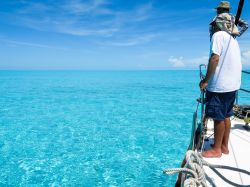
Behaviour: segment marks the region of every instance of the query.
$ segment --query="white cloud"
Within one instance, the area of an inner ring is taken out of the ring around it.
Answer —
[[[192,59],[187,59],[187,64],[193,66],[197,67],[201,64],[208,64],[208,56],[200,56],[202,57],[190,58]]]
[[[171,56],[168,60],[168,61],[172,66],[173,67],[180,68],[184,67],[189,68],[194,68],[198,69],[198,66],[201,64],[208,64],[208,59],[209,61],[208,55],[203,55],[205,56],[202,56],[194,58],[185,59],[181,56],[179,57],[175,57]],[[250,65],[250,50],[244,50],[242,53],[242,62],[243,66],[245,66],[249,67]]]
[[[180,68],[184,67],[191,68],[199,68],[197,67],[201,64],[207,64],[208,62],[208,56],[204,56],[193,58],[185,59],[181,56],[179,57],[175,57],[171,56],[168,60],[168,61],[172,66],[173,67]]]
[[[13,24],[20,25],[37,30],[41,31],[45,31],[62,33],[79,36],[104,36],[102,37],[113,36],[111,35],[119,30],[119,29],[115,24],[111,24],[115,16],[115,11],[107,9],[105,5],[107,4],[106,0],[92,0],[88,1],[76,0],[68,0],[70,1],[65,1],[60,4],[36,3],[28,1],[22,1],[20,8],[18,9],[11,16],[8,12],[6,15],[11,21],[9,21]],[[110,15],[109,19],[103,19],[100,22],[99,15]],[[108,22],[105,20],[112,20]]]
[[[250,50],[245,50],[247,51],[242,52],[242,61],[243,65],[249,66],[250,64]]]
[[[245,57],[250,58],[250,50],[246,51],[241,54]]]
[[[51,7],[47,5],[42,3],[38,3],[30,2],[26,1],[28,2],[22,2],[23,7],[17,11],[17,13],[24,14],[35,13],[39,13],[49,11],[51,10]]]
[[[95,29],[95,30],[80,28],[75,28],[71,27],[73,28],[64,28],[58,29],[58,33],[59,32],[72,35],[81,36],[97,35],[106,36],[110,36],[114,33],[118,31],[118,29],[117,28],[101,29]]]
[[[135,12],[135,15],[133,15],[134,17],[133,16],[133,21],[143,21],[149,18],[150,13],[148,12],[151,12],[153,7],[152,8],[152,4],[150,3],[146,3],[148,4],[145,4],[137,8]]]
[[[62,33],[79,36],[99,36],[103,37],[112,36],[116,33],[127,33],[135,28],[134,24],[145,21],[151,16],[151,12],[153,8],[152,3],[143,4],[137,7],[133,7],[129,10],[117,10],[111,9],[108,5],[112,4],[112,1],[104,0],[90,0],[86,1],[80,0],[72,0],[62,1],[61,4],[51,3],[39,3],[23,0],[20,7],[11,15],[7,12],[6,16],[10,23],[23,26],[37,30]],[[130,41],[127,45],[136,45],[134,41]]]
[[[106,4],[106,1],[102,0],[98,0],[86,1],[84,2],[80,0],[70,0],[72,1],[67,1],[67,3],[63,5],[62,4],[62,8],[68,12],[75,14],[80,14],[78,15],[89,13],[93,13],[100,7],[105,4]]]
[[[128,40],[116,41],[108,42],[104,42],[100,43],[100,42],[98,43],[102,45],[113,46],[124,47],[129,46],[133,46],[142,44],[147,43],[151,41],[156,37],[159,35],[155,34],[145,34],[147,35],[143,35],[127,39]]]
[[[175,57],[171,56],[168,60],[168,62],[170,62],[173,68],[174,67],[178,68],[185,67],[185,63],[183,61],[183,57]]]
[[[18,45],[21,45],[33,47],[44,48],[52,49],[65,50],[69,50],[68,48],[64,48],[55,46],[47,45],[35,43],[33,43],[21,41],[7,40],[4,39],[0,41],[2,41],[10,44]]]

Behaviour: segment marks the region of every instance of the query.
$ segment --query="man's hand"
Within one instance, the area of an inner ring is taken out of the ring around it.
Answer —
[[[208,85],[208,82],[204,79],[205,80],[201,80],[199,84],[200,89],[201,89],[203,92]]]

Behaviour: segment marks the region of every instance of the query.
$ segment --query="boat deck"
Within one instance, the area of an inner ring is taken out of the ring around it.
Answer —
[[[206,173],[209,178],[207,182],[210,186],[225,187],[238,186],[246,186],[250,187],[250,131],[245,130],[244,125],[244,121],[236,118],[231,120],[232,126],[231,124],[231,129],[229,141],[229,151],[230,151],[228,155],[222,154],[222,158],[203,158],[211,164],[227,166],[231,166],[231,169],[216,168],[216,173],[210,168],[206,166],[204,168]],[[208,119],[207,141],[205,141],[204,149],[206,150],[210,148],[213,143],[214,138],[213,137],[213,121]],[[243,172],[234,171],[232,170],[236,168],[241,169]]]

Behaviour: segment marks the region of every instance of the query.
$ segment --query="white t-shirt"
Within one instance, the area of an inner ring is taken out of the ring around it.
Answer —
[[[242,72],[241,56],[239,46],[237,40],[235,39],[225,31],[219,31],[215,33],[214,33],[211,40],[210,53],[210,57],[212,53],[219,55],[219,61],[214,74],[209,81],[208,84],[207,90],[211,92],[229,92],[234,91],[239,89],[241,84],[241,70]]]

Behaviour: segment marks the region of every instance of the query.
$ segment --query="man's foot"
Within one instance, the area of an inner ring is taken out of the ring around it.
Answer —
[[[221,152],[224,154],[229,154],[229,149],[225,146],[222,145],[221,148]]]
[[[224,154],[229,154],[229,149],[225,146],[222,145],[221,148],[221,152]],[[214,144],[210,144],[210,145],[213,149],[214,145]]]
[[[222,153],[221,151],[214,150],[213,148],[207,151],[202,152],[202,156],[208,158],[217,158],[221,157]]]

